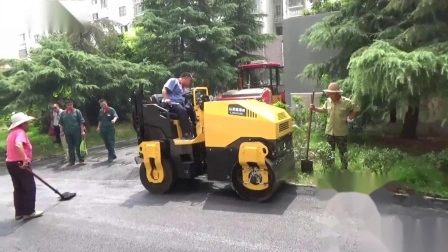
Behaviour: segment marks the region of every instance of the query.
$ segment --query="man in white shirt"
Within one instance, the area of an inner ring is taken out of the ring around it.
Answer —
[[[55,143],[61,144],[61,140],[59,122],[60,116],[62,111],[63,111],[58,104],[53,104],[52,109],[51,122],[51,126],[54,130],[55,139]]]

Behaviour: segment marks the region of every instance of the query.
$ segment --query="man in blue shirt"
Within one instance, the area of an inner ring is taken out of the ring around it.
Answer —
[[[179,78],[170,78],[164,85],[162,90],[163,102],[164,102],[170,105],[170,111],[178,115],[179,119],[180,126],[182,130],[184,140],[185,139],[193,139],[193,131],[190,124],[189,119],[189,114],[187,111],[184,97],[182,96],[185,92],[186,87],[187,87],[192,83],[193,79],[191,74],[187,72],[183,72]]]

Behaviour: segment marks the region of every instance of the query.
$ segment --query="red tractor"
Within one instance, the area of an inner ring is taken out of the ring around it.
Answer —
[[[285,103],[285,94],[284,87],[281,83],[280,76],[280,72],[283,67],[278,62],[254,61],[249,64],[238,65],[239,74],[238,79],[238,89],[229,90],[216,97],[216,100],[239,100],[254,99],[262,101],[269,104],[273,104],[279,101]]]

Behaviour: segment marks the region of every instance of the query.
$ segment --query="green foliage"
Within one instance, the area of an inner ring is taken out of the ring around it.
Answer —
[[[391,168],[393,167],[400,161],[404,158],[404,154],[397,149],[393,149],[373,147],[367,150],[360,155],[361,160],[361,164],[368,169],[375,173],[385,174],[389,173]]]
[[[317,161],[321,164],[325,171],[327,171],[334,168],[334,164],[333,160],[334,154],[333,154],[330,146],[327,142],[323,141],[321,141],[311,148]]]
[[[446,175],[448,171],[448,149],[438,153],[433,153],[417,156],[413,156],[394,148],[383,148],[366,144],[356,144],[349,141],[349,170],[356,175],[366,174],[365,180],[359,183],[372,183],[370,180],[382,180],[386,181],[395,180],[399,180],[407,187],[417,191],[435,196],[439,196],[448,197],[448,179]],[[311,144],[312,154],[311,156],[315,164],[315,174],[322,179],[331,178],[332,174],[336,172],[340,169],[339,162],[339,152],[336,151],[335,165],[332,164],[331,155],[332,157],[331,149],[323,137],[314,135]],[[349,188],[352,190],[358,190],[361,188]],[[302,178],[307,178],[303,175]]]
[[[348,66],[350,73],[349,77],[356,95],[365,96],[381,97],[385,101],[400,101],[407,102],[410,97],[419,97],[431,95],[437,95],[441,92],[446,91],[446,82],[448,79],[448,54],[444,55],[440,55],[435,52],[424,50],[415,50],[408,53],[400,50],[389,43],[380,40],[375,42],[368,48],[358,54],[353,56]],[[366,86],[364,83],[370,83]]]
[[[134,27],[138,27],[136,43],[136,59],[162,63],[176,76],[185,71],[195,73],[195,86],[208,86],[213,93],[216,87],[224,87],[235,84],[237,77],[237,64],[260,58],[252,53],[261,48],[276,36],[259,33],[262,26],[260,18],[265,15],[253,13],[254,2],[250,0],[181,1],[177,0],[168,2],[157,0],[144,0],[145,13],[135,21]]]
[[[220,17],[224,16],[228,11],[236,8],[236,4],[217,1],[208,2],[200,1],[193,2],[177,1],[166,2],[155,0],[144,0],[145,12],[137,21],[135,25],[141,28],[138,37],[137,47],[141,49],[148,60],[164,63],[175,76],[185,71],[193,72],[195,76],[195,85],[213,85],[236,81],[236,68],[227,63],[227,59],[237,55],[236,51],[231,48],[232,38],[232,28],[226,25]]]
[[[272,105],[286,110],[288,108],[287,104],[284,103],[280,101],[277,102]]]
[[[312,15],[320,13],[331,12],[338,11],[345,6],[346,6],[349,0],[313,0],[313,5],[311,9],[306,9],[302,11],[302,15],[306,16],[308,15]]]
[[[266,44],[275,40],[276,35],[268,34],[264,34],[260,32],[263,27],[262,18],[268,15],[261,13],[255,13],[254,10],[256,6],[255,1],[251,0],[226,0],[221,2],[231,3],[235,4],[235,8],[230,8],[227,10],[223,21],[227,26],[232,27],[232,32],[233,36],[231,45],[233,50],[237,51],[237,55],[229,59],[229,63],[233,66],[243,63],[247,63],[251,61],[264,58],[261,56],[254,54],[254,52],[263,48]]]
[[[137,64],[91,54],[73,49],[66,36],[62,35],[54,35],[42,40],[40,48],[31,51],[31,60],[27,61],[21,60],[13,60],[9,61],[13,69],[5,76],[0,79],[0,88],[15,95],[15,99],[4,108],[9,111],[16,110],[23,110],[35,112],[47,109],[49,104],[68,98],[74,99],[79,107],[88,100],[100,96],[104,96],[106,92],[115,94],[115,99],[128,98],[131,91],[141,85],[145,88],[149,88],[152,80],[157,80],[162,75],[166,75],[167,71],[164,67],[145,63]]]
[[[407,103],[415,106],[422,99],[435,95],[445,95],[448,89],[445,84],[448,80],[447,70],[448,46],[448,18],[445,14],[448,10],[448,5],[446,1],[425,0],[411,1],[396,0],[390,1],[375,0],[371,1],[342,1],[341,11],[324,18],[322,22],[315,24],[302,35],[301,40],[314,49],[332,49],[338,52],[336,56],[325,62],[318,64],[309,64],[304,70],[300,77],[319,79],[326,74],[334,81],[338,82],[347,94],[354,94],[354,99],[362,104],[366,114],[381,114],[397,106]],[[376,106],[376,111],[371,110]]]

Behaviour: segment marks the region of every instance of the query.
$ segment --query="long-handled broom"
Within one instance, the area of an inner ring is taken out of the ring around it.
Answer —
[[[78,194],[74,193],[68,192],[61,193],[50,185],[40,177],[34,173],[31,169],[27,168],[25,169],[30,172],[35,177],[48,187],[54,192],[60,196],[59,200],[62,201],[67,201],[73,198]]]

